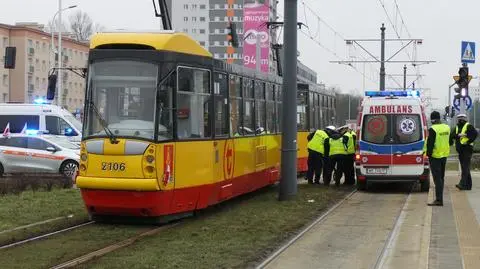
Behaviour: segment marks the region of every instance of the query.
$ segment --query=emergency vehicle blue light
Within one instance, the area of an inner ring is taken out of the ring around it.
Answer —
[[[399,97],[420,97],[420,92],[415,90],[411,91],[367,91],[365,92],[365,96],[372,97],[392,97],[390,96]]]
[[[24,132],[28,135],[36,135],[38,134],[38,130],[28,129]]]
[[[34,100],[34,103],[37,104],[45,104],[48,102],[42,98],[38,98]]]
[[[66,134],[69,134],[73,132],[73,129],[71,128],[67,128],[65,131]]]

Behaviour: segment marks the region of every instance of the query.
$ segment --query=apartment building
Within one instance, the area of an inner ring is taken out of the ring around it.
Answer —
[[[172,19],[172,23],[174,30],[184,32],[190,35],[213,54],[214,58],[225,60],[232,59],[234,64],[247,65],[251,61],[250,57],[245,57],[244,52],[245,39],[244,34],[244,22],[246,7],[244,6],[256,2],[252,0],[169,0],[167,4]],[[267,30],[265,24],[261,28],[269,34],[268,55],[266,58],[269,72],[276,73],[276,63],[274,60],[274,54],[270,48],[272,43],[276,40],[276,30]],[[228,51],[229,43],[227,37],[228,31],[227,26],[230,21],[235,23],[239,41],[239,47],[234,49],[233,53],[229,55]],[[268,17],[262,16],[263,21],[277,21],[277,7],[278,1],[274,0],[260,0],[259,3],[268,3]]]
[[[10,46],[16,47],[16,65],[15,69],[4,69],[2,64],[0,71],[0,102],[13,102],[32,103],[36,98],[45,98],[48,82],[48,74],[51,66],[57,66],[58,60],[58,55],[53,53],[52,46],[58,52],[58,40],[56,34],[54,40],[54,47],[51,43],[51,34],[44,31],[42,25],[35,23],[18,23],[15,25],[0,24],[0,58],[3,59],[5,55],[5,47]],[[83,109],[84,100],[85,80],[79,76],[69,71],[63,71],[62,76],[63,87],[62,98],[62,103],[64,107],[73,112]],[[85,67],[88,59],[88,44],[82,43],[69,38],[62,37],[62,55],[63,67]],[[55,103],[58,103],[58,95],[57,97]]]

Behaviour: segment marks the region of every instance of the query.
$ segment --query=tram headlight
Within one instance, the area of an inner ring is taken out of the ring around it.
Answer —
[[[83,153],[81,155],[81,160],[83,161],[87,161],[87,154]]]
[[[147,155],[146,157],[146,161],[149,163],[153,163],[155,159],[154,156],[150,155]]]
[[[156,176],[155,157],[156,150],[155,149],[155,145],[150,145],[144,154],[143,165],[143,171],[146,178],[153,178]]]

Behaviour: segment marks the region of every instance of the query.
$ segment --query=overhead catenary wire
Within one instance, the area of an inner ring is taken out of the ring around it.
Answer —
[[[345,37],[318,15],[316,11],[304,2],[306,1],[302,1],[305,20],[306,24],[309,26],[307,13],[307,9],[316,17],[317,21],[317,28],[323,23],[333,34],[335,39],[337,38],[342,40],[342,43],[345,39]],[[306,30],[301,29],[300,32],[318,45],[323,49],[334,56],[336,58],[340,60],[345,60],[339,56],[336,51],[336,39],[333,43],[334,48],[333,50],[328,47],[320,41],[320,37],[319,35],[320,31],[318,28],[316,34],[313,34],[311,29],[308,26]],[[350,67],[360,74],[366,79],[376,84],[376,81],[368,76],[363,72],[353,65],[349,64]]]

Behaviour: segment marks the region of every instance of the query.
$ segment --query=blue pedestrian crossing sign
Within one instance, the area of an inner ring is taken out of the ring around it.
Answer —
[[[462,41],[461,50],[461,62],[464,63],[475,63],[475,42]]]

